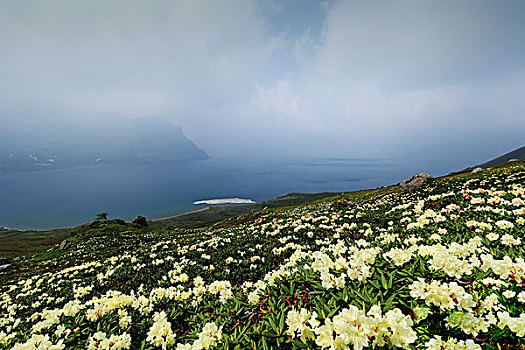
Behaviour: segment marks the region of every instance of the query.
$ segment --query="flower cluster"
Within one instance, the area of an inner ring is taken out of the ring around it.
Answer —
[[[435,338],[429,340],[425,345],[427,350],[482,350],[481,346],[477,344],[471,339],[465,341],[454,339],[456,338],[451,338],[447,341],[442,340],[442,337],[437,335],[433,337]]]
[[[131,336],[125,333],[121,335],[117,335],[113,334],[108,338],[105,332],[98,332],[93,335],[89,341],[87,348],[89,350],[93,350],[97,349],[102,350],[110,350],[129,349],[131,345]]]
[[[299,336],[303,342],[312,340],[323,349],[327,348],[334,349],[347,348],[351,347],[356,350],[360,350],[370,346],[374,347],[388,345],[408,349],[410,344],[418,338],[412,327],[413,323],[409,317],[402,314],[401,310],[397,309],[390,310],[383,316],[380,306],[375,305],[366,313],[351,304],[349,307],[342,310],[331,319],[327,317],[322,325],[317,319],[317,312],[309,313],[305,308],[298,311],[293,309],[288,313],[286,321],[288,328],[287,332],[292,336]]]
[[[471,310],[472,307],[476,306],[476,303],[473,299],[472,295],[466,292],[464,288],[460,286],[456,282],[446,283],[441,283],[435,279],[430,283],[425,282],[424,278],[419,278],[409,286],[411,297],[418,299],[423,299],[427,305],[434,305],[446,310],[456,309],[461,310]]]
[[[153,318],[154,322],[149,331],[146,340],[156,346],[160,346],[164,349],[166,349],[175,342],[175,334],[172,330],[171,323],[167,320],[166,315],[164,311],[156,313]]]

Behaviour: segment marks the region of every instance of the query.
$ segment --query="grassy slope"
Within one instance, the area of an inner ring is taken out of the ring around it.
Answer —
[[[45,250],[52,246],[57,244],[70,235],[72,231],[71,229],[61,229],[45,231],[20,231],[0,228],[0,257],[5,257],[10,258],[18,256],[37,253]]]
[[[85,254],[75,254],[75,263],[96,258],[105,258],[149,243],[162,237],[173,237],[175,228],[175,235],[181,237],[194,230],[203,231],[209,228],[226,228],[257,220],[262,216],[283,210],[288,210],[314,204],[329,203],[344,199],[352,202],[363,203],[389,193],[397,192],[397,185],[345,193],[293,193],[260,203],[249,205],[215,206],[205,211],[186,214],[168,219],[163,219],[150,222],[150,228],[143,228],[130,223],[121,224],[118,220],[110,220],[106,222],[94,222],[71,228],[43,231],[23,231],[4,229],[0,230],[0,256],[13,259],[22,268],[0,275],[1,282],[37,269],[42,261],[70,256],[70,251],[60,251],[57,247],[62,240],[67,239],[73,243],[73,248],[77,250],[81,247],[85,247]],[[102,251],[97,249],[90,249],[102,241],[105,241],[106,249]],[[108,235],[112,236],[110,240],[105,240]]]
[[[508,162],[509,160],[516,159],[521,160],[525,159],[525,146],[524,146],[517,149],[507,153],[499,157],[498,157],[486,162],[479,165],[481,167],[489,167],[502,164]]]
[[[204,211],[194,212],[165,219],[155,220],[150,223],[152,227],[172,229],[177,228],[195,228],[202,227],[239,215],[260,211],[265,209],[292,206],[312,202],[321,199],[336,196],[336,193],[292,193],[260,203],[245,205],[230,205],[212,206],[208,209]]]
[[[166,229],[181,229],[205,227],[209,225],[223,220],[235,216],[262,210],[266,208],[273,208],[290,206],[302,204],[329,197],[333,197],[336,193],[293,193],[256,204],[248,205],[238,205],[216,206],[211,207],[206,211],[190,213],[166,219],[150,221],[151,228]],[[18,256],[32,254],[44,251],[57,244],[76,232],[88,230],[87,225],[83,225],[73,228],[58,229],[43,231],[23,231],[0,228],[0,257],[12,258]]]

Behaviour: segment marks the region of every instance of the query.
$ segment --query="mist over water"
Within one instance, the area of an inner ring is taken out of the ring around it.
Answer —
[[[132,165],[111,164],[74,168],[6,174],[0,175],[0,226],[21,229],[44,229],[73,226],[93,220],[96,213],[108,211],[110,218],[132,219],[137,215],[144,215],[149,219],[169,216],[204,207],[191,204],[196,200],[237,197],[250,199],[259,202],[292,192],[341,192],[374,187],[396,183],[418,170],[415,166],[375,159],[295,159],[265,160],[231,157],[211,159],[204,161],[166,162]]]
[[[12,117],[31,120],[31,129],[45,140],[57,138],[48,129],[53,122],[82,127],[101,112],[149,120],[162,118],[182,127],[186,136],[211,156],[250,155],[273,155],[338,157],[356,152],[379,152],[384,159],[394,152],[409,157],[422,152],[428,157],[443,156],[468,162],[493,158],[523,145],[525,100],[525,40],[524,1],[453,0],[376,2],[335,0],[289,1],[239,0],[145,1],[129,0],[125,2],[56,0],[52,1],[3,1],[0,13],[0,78],[0,124]],[[102,125],[91,138],[105,134],[111,126]],[[2,140],[10,134],[0,127],[0,157]]]

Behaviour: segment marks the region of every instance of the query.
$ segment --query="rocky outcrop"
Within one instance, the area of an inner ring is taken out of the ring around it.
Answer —
[[[148,227],[147,219],[145,217],[141,216],[138,216],[133,219],[132,223],[137,225],[140,226],[144,227]]]
[[[60,243],[59,248],[62,251],[67,250],[71,245],[71,241],[67,240],[65,240]]]
[[[409,179],[403,181],[399,184],[399,188],[400,192],[404,192],[417,188],[421,187],[424,183],[433,178],[432,176],[427,173],[423,172],[422,173],[414,175]]]
[[[12,263],[10,259],[4,258],[0,258],[0,273],[7,272],[9,271],[18,269],[18,266]]]
[[[481,167],[477,167],[470,173],[474,174],[481,173],[486,171],[487,170]]]

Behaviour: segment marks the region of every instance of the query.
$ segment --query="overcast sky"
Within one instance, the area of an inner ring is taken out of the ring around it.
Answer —
[[[525,144],[525,1],[440,0],[386,1],[237,0],[137,1],[84,0],[38,1],[2,0],[0,6],[0,116],[81,120],[102,112],[114,112],[128,117],[161,116],[181,125],[186,135],[212,155],[239,154],[340,156],[377,155],[381,157],[422,155],[443,158],[466,158],[467,164],[488,159]]]

